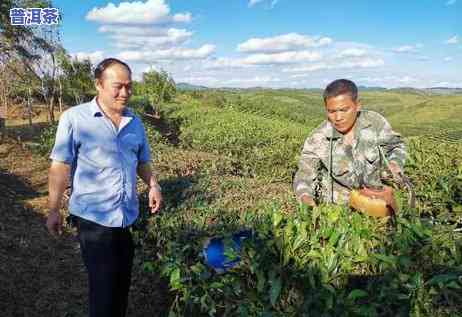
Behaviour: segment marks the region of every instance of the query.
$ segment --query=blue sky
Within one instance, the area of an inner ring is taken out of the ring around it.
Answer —
[[[89,57],[94,62],[110,56],[118,57],[131,64],[136,78],[151,67],[165,70],[171,73],[176,82],[186,82],[213,87],[289,87],[298,88],[323,87],[332,80],[338,78],[349,78],[361,85],[391,87],[409,86],[422,88],[435,86],[462,87],[462,0],[342,1],[250,0],[172,0],[106,1],[101,0],[79,1],[55,0],[54,5],[60,9],[63,15],[62,30],[64,47],[77,58]]]

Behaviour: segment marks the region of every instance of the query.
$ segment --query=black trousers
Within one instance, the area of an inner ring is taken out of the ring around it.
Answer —
[[[134,252],[134,248],[131,233],[128,228],[117,228],[105,227],[82,218],[73,216],[73,220],[78,229],[78,234],[82,256],[85,265],[88,272],[89,282],[89,295],[90,317],[121,317],[125,316],[127,307],[128,296],[131,280],[131,274]]]

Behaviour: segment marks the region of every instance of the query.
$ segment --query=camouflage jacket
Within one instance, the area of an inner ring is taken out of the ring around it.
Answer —
[[[297,198],[301,198],[305,193],[318,203],[323,202],[346,203],[349,198],[349,194],[352,189],[359,188],[363,186],[381,186],[381,174],[385,169],[386,161],[395,161],[403,171],[406,155],[406,149],[400,135],[393,131],[390,125],[384,117],[374,111],[360,111],[354,129],[354,139],[351,145],[345,144],[343,137],[327,120],[317,127],[306,140],[302,151],[298,170],[295,175],[293,185]],[[332,178],[328,176],[330,169]]]

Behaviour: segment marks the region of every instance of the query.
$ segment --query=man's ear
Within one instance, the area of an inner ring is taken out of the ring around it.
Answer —
[[[359,99],[357,99],[355,103],[358,111],[360,111],[362,107],[361,100]]]
[[[102,81],[100,79],[96,79],[94,83],[95,84],[95,88],[96,88],[98,92],[102,89]]]

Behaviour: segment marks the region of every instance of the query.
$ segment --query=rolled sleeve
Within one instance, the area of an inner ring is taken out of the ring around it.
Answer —
[[[389,161],[393,161],[397,163],[402,170],[403,170],[407,155],[405,143],[403,141],[400,134],[395,132],[392,128],[390,124],[385,120],[383,129],[380,134],[381,144],[384,150],[386,156]]]
[[[56,135],[54,146],[50,155],[50,159],[57,161],[66,163],[71,164],[74,160],[76,153],[75,139],[74,130],[71,119],[68,110],[61,115],[58,126],[57,130]]]
[[[315,143],[312,138],[308,138],[305,142],[304,146],[299,163],[298,171],[296,173],[294,178],[293,187],[295,194],[299,200],[303,195],[307,195],[312,198],[316,197],[315,196],[315,181],[318,177],[319,169],[320,163],[321,165],[321,160],[315,150]]]
[[[147,163],[151,161],[150,147],[148,139],[145,131],[143,127],[143,141],[138,152],[138,160],[140,164],[142,164]]]

